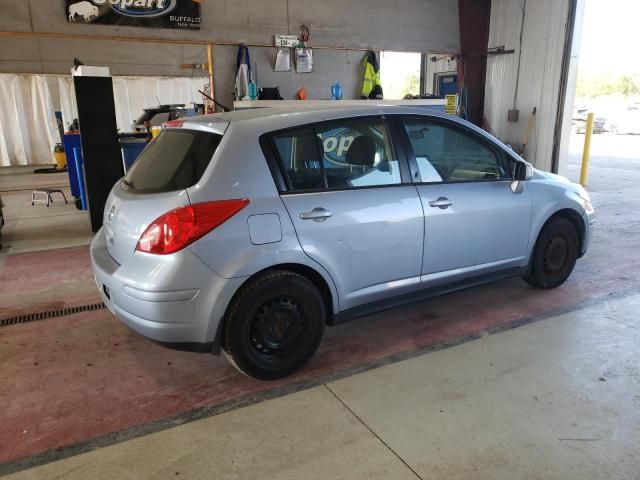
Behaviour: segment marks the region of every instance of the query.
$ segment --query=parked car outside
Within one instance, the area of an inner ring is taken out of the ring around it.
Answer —
[[[278,379],[300,369],[313,355],[320,344],[326,324],[333,325],[369,313],[505,277],[521,276],[537,288],[555,288],[566,280],[589,246],[594,212],[587,191],[562,177],[535,169],[498,140],[464,120],[421,108],[374,106],[299,110],[257,109],[172,121],[147,147],[127,175],[114,186],[105,207],[104,224],[91,244],[92,267],[105,304],[126,326],[158,342],[178,348],[218,353],[221,349],[239,370],[259,379]]]
[[[572,126],[572,133],[585,134],[586,132],[588,114],[592,111],[588,108],[584,107],[578,107],[573,111]],[[599,134],[607,132],[607,118],[600,116],[594,118],[593,134]]]
[[[608,131],[607,126],[607,119],[603,117],[597,117],[594,119],[593,134],[600,134],[604,133]],[[587,129],[587,120],[574,119],[572,122],[572,129],[573,133],[581,134],[585,134]]]
[[[184,104],[171,104],[169,105],[160,105],[156,107],[148,108],[143,109],[143,113],[132,123],[131,128],[133,132],[142,133],[147,131],[147,124],[151,127],[157,126],[161,126],[163,123],[187,116],[187,110]]]
[[[636,106],[632,106],[627,109],[615,117],[609,124],[609,131],[614,134],[620,135],[635,134],[640,134],[640,107]]]

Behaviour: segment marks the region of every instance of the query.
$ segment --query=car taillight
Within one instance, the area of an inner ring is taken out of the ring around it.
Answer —
[[[184,122],[184,120],[180,119],[177,119],[169,121],[163,123],[163,126],[166,127],[178,128],[183,126]]]
[[[244,208],[250,203],[249,199],[228,200],[200,203],[179,208],[166,213],[161,216],[149,225],[140,238],[136,247],[137,251],[154,254],[165,255],[179,251],[208,233],[226,221]]]

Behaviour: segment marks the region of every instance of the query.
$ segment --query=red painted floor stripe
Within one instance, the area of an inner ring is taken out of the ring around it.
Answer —
[[[6,259],[4,265],[0,270],[0,319],[36,312],[53,310],[99,302],[101,300],[95,285],[94,277],[90,269],[89,246],[84,246],[10,255]]]

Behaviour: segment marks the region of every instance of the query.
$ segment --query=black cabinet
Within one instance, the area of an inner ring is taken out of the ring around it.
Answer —
[[[120,145],[118,139],[116,122],[112,80],[110,77],[87,77],[75,76],[74,82],[77,104],[84,165],[84,174],[92,231],[97,232],[103,224],[103,212],[107,198],[112,187],[124,175]]]

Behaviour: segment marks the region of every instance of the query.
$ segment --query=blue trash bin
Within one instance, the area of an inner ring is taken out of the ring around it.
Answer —
[[[126,174],[147,145],[148,143],[146,138],[122,137],[119,140],[121,144],[124,173]]]

